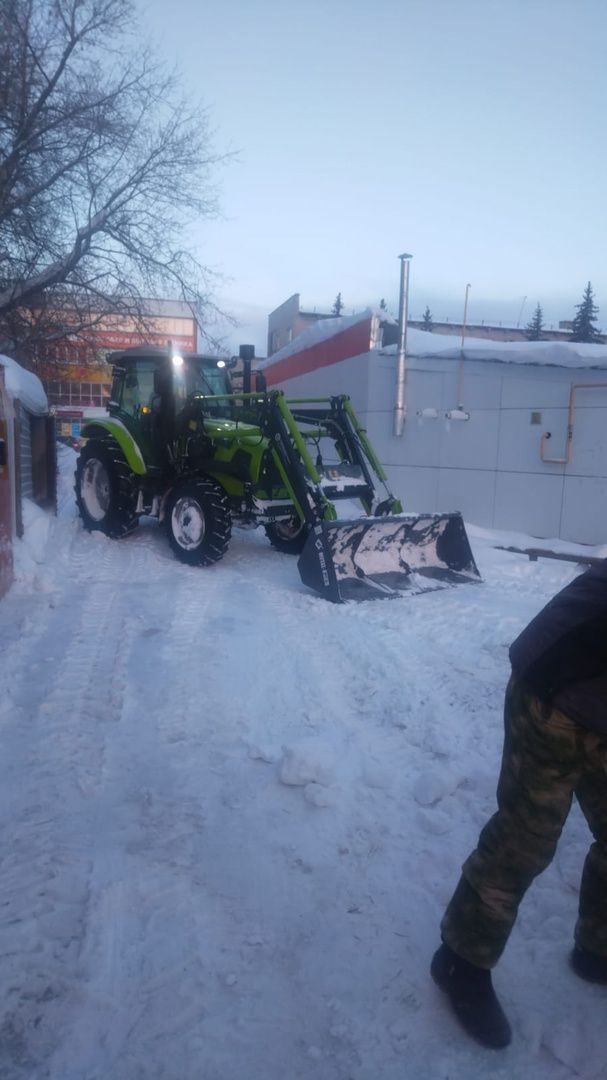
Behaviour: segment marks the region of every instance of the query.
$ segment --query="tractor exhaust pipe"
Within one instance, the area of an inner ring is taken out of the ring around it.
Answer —
[[[252,363],[255,357],[255,349],[254,345],[242,344],[239,347],[239,357],[243,363],[243,393],[247,394],[251,393],[251,375]]]

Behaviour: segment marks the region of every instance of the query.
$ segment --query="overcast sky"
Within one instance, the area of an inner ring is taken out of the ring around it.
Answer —
[[[400,252],[411,252],[410,317],[420,317],[428,303],[435,319],[461,320],[466,286],[470,282],[468,321],[528,322],[539,300],[549,326],[571,317],[589,279],[601,309],[599,325],[607,328],[606,74],[607,0],[323,0],[141,0],[150,32],[159,39],[166,59],[178,61],[190,90],[202,95],[210,108],[218,149],[237,149],[237,159],[219,172],[223,219],[202,225],[197,237],[198,255],[225,275],[218,297],[243,323],[228,341],[252,341],[263,356],[268,312],[297,291],[304,309],[329,310],[341,291],[346,314],[384,298],[396,310]]]

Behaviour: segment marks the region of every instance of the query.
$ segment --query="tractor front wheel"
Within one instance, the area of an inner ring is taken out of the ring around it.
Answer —
[[[289,519],[274,522],[265,526],[265,532],[273,547],[279,551],[289,554],[297,555],[301,553],[305,545],[308,534],[308,526],[295,516]]]
[[[109,442],[90,440],[81,451],[77,462],[75,476],[75,492],[77,505],[85,528],[90,531],[100,531],[114,539],[126,536],[138,525],[138,519],[135,511],[137,496],[135,479],[120,449]]]
[[[226,496],[220,485],[209,478],[188,481],[178,485],[170,495],[166,516],[169,540],[174,553],[180,560],[191,565],[210,565],[220,560],[227,550],[231,536],[231,516]]]

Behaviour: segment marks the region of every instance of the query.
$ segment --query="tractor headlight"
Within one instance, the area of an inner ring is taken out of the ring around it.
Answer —
[[[183,357],[179,354],[173,354],[172,358],[172,362],[174,367],[178,368],[182,367],[184,362]]]
[[[217,361],[216,366],[221,369],[226,367],[226,363],[225,361],[221,359]]]

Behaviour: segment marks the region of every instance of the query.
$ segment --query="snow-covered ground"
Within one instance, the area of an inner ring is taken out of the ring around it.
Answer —
[[[580,812],[574,807],[553,865],[531,888],[494,981],[514,1026],[514,1044],[501,1054],[478,1048],[459,1031],[427,973],[442,912],[482,824],[492,811],[501,747],[501,711],[509,642],[549,597],[580,571],[578,566],[497,551],[493,544],[524,540],[469,529],[484,582],[391,601],[333,606],[302,587],[294,559],[275,553],[260,532],[236,532],[226,559],[212,569],[194,570],[175,561],[159,526],[150,521],[121,543],[84,533],[76,517],[70,486],[75,454],[61,447],[60,513],[55,520],[30,507],[25,541],[17,544],[18,580],[0,606],[1,745],[0,772],[0,1076],[5,1080],[385,1080],[603,1077],[606,991],[578,981],[568,968],[580,870],[589,840]]]

